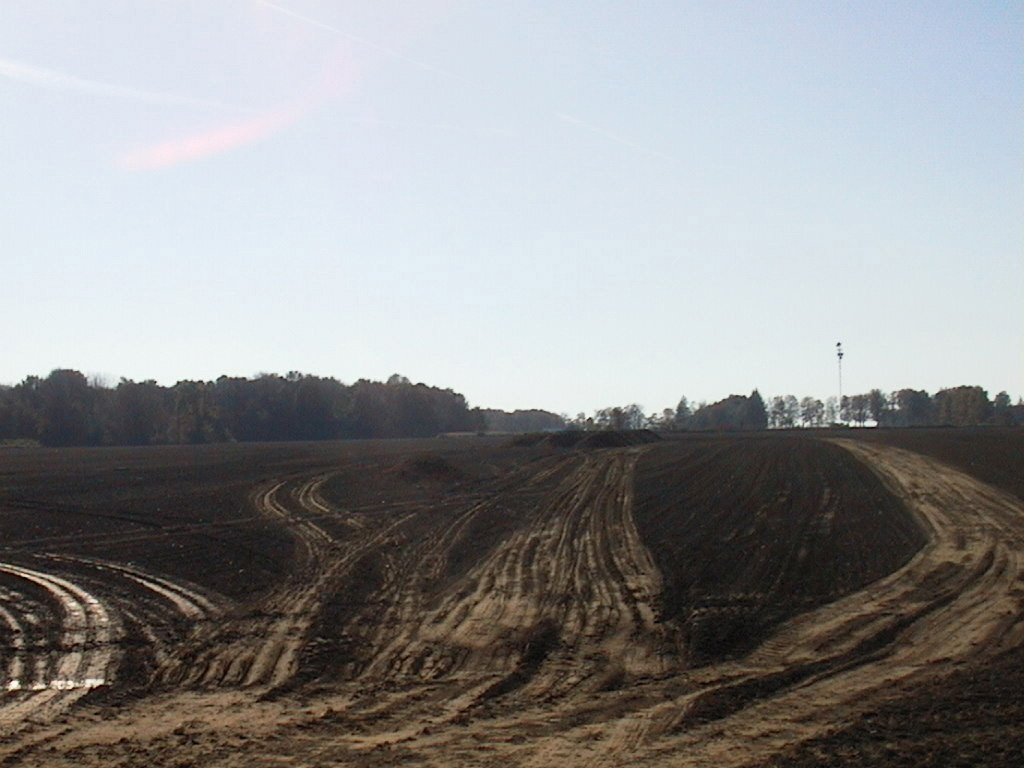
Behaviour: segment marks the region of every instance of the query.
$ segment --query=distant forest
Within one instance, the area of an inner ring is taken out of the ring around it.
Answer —
[[[992,401],[980,386],[959,386],[933,394],[908,388],[887,394],[876,389],[864,394],[821,400],[812,397],[774,396],[766,402],[756,389],[749,396],[733,395],[714,403],[691,404],[684,396],[675,408],[647,415],[638,404],[600,409],[589,417],[580,412],[575,419],[541,410],[504,411],[469,407],[463,395],[393,375],[385,382],[362,380],[348,386],[334,379],[300,374],[262,374],[253,378],[221,377],[214,381],[181,381],[170,387],[124,379],[112,387],[89,381],[80,371],[58,368],[45,377],[30,376],[16,386],[0,386],[0,441],[35,441],[47,446],[185,444],[237,441],[269,441],[417,437],[459,432],[530,432],[565,429],[750,430],[823,427],[838,423],[861,426],[1024,425],[1024,403],[1012,404],[1007,392],[999,392]]]
[[[192,444],[231,441],[271,441],[434,436],[446,432],[475,431],[484,429],[483,413],[468,407],[465,397],[451,390],[413,383],[397,373],[386,382],[362,380],[348,386],[336,380],[293,372],[285,376],[265,374],[252,378],[221,377],[214,381],[181,381],[169,388],[152,381],[137,382],[123,379],[113,388],[89,382],[82,372],[58,368],[44,378],[31,376],[13,387],[0,387],[0,439],[33,440],[49,446],[106,445]]]

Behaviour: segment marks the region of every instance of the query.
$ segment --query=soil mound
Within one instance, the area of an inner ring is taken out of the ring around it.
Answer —
[[[651,443],[662,440],[657,434],[649,430],[612,430],[589,433],[581,442],[582,446],[593,448],[622,447]]]
[[[532,433],[521,435],[513,440],[513,444],[520,447],[547,446],[557,448],[597,448],[622,447],[645,444],[661,440],[657,434],[649,430],[606,430],[591,432],[576,430],[566,430],[552,433]]]

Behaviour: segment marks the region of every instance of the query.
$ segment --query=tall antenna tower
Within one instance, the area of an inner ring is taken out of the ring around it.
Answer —
[[[838,365],[838,392],[839,396],[838,401],[838,405],[841,410],[842,406],[842,361],[844,354],[841,342],[836,342],[836,350]]]

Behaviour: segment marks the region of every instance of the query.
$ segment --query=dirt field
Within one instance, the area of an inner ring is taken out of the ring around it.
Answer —
[[[1018,431],[851,431],[805,435],[703,436],[619,446],[518,444],[482,439],[73,450],[8,449],[0,453],[0,650],[5,689],[0,695],[0,762],[44,766],[468,766],[1019,765],[1024,748],[1024,667],[1024,436]]]

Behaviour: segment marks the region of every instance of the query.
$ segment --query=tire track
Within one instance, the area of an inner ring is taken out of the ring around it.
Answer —
[[[52,554],[34,558],[48,570],[0,562],[0,573],[10,580],[10,587],[0,591],[5,603],[0,608],[0,618],[9,631],[4,691],[0,696],[0,732],[16,731],[27,724],[51,719],[91,690],[115,683],[124,654],[121,644],[129,622],[156,659],[167,658],[181,634],[180,620],[193,624],[221,616],[228,602],[189,586],[143,571],[136,567],[89,558]]]
[[[310,633],[328,597],[337,589],[343,576],[362,556],[376,548],[413,514],[405,513],[375,528],[367,525],[348,512],[331,506],[318,494],[329,474],[301,480],[280,480],[264,485],[253,494],[253,503],[261,514],[279,521],[295,535],[300,552],[298,567],[278,587],[243,614],[227,617],[213,626],[201,628],[185,646],[158,671],[160,683],[176,686],[231,686],[276,688],[285,684],[298,672],[302,652],[310,639]],[[354,530],[353,538],[339,541],[316,520],[341,522]],[[288,503],[299,505],[303,512],[293,512]]]
[[[9,733],[25,726],[30,720],[49,719],[94,688],[108,684],[114,678],[118,655],[114,642],[118,626],[107,608],[97,597],[66,578],[10,563],[0,563],[0,572],[42,589],[58,608],[60,627],[59,641],[51,647],[45,642],[26,643],[24,637],[28,629],[22,617],[11,611],[4,609],[4,620],[12,628],[14,656],[8,666],[7,694],[0,699],[0,733]],[[23,676],[27,673],[32,676],[28,681]],[[49,627],[38,627],[45,632]]]
[[[84,567],[102,574],[105,579],[124,579],[138,585],[172,606],[175,613],[195,622],[206,620],[222,615],[231,603],[221,596],[209,593],[195,585],[187,584],[144,571],[137,566],[111,562],[87,557],[64,555],[46,555],[46,560],[72,569]]]
[[[513,707],[589,693],[633,676],[656,674],[666,669],[662,649],[665,639],[656,621],[654,605],[661,588],[660,579],[632,521],[632,473],[640,451],[631,449],[602,451],[570,458],[572,470],[542,501],[531,521],[510,535],[429,606],[422,595],[422,584],[416,579],[394,589],[390,610],[378,626],[377,650],[358,682],[367,689],[395,686],[417,690],[416,684],[433,682],[444,689],[429,696],[434,709],[402,733],[403,737],[462,720],[471,710]],[[390,713],[409,719],[413,694],[384,695],[359,715]],[[455,519],[429,551],[444,550],[477,508],[471,508]]]

